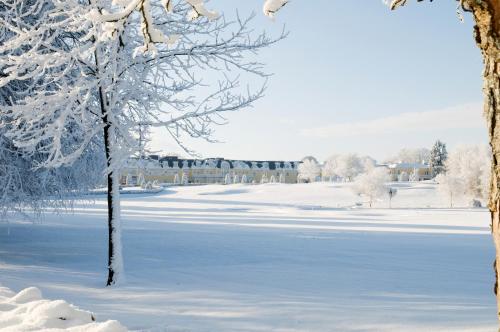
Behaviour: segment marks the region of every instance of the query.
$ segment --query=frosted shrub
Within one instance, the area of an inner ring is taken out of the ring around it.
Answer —
[[[387,190],[385,183],[388,182],[389,178],[386,168],[373,168],[373,169],[363,174],[358,176],[355,181],[353,187],[354,192],[359,195],[363,195],[367,197],[369,201],[369,206],[372,207],[374,200],[386,194]]]
[[[454,206],[454,200],[464,194],[464,182],[459,178],[449,173],[443,173],[438,175],[435,179],[438,184],[438,189],[440,193],[449,199],[450,208]]]
[[[181,178],[182,185],[187,185],[189,182],[188,175],[185,173],[182,174],[182,180]]]
[[[297,182],[315,182],[317,177],[321,175],[321,169],[318,163],[314,158],[308,157],[309,158],[304,158],[300,164],[299,163],[298,170],[299,174],[298,176],[300,181]]]

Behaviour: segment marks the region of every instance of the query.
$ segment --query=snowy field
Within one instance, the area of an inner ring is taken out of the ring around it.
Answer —
[[[49,214],[39,223],[22,222],[0,223],[0,284],[16,292],[31,286],[38,287],[49,300],[62,299],[94,314],[98,321],[117,320],[131,330],[180,332],[263,331],[466,331],[475,332],[496,330],[492,261],[494,252],[489,233],[487,209],[447,208],[447,201],[439,197],[433,183],[400,184],[391,210],[387,201],[377,202],[374,208],[355,207],[362,199],[354,195],[348,185],[321,183],[293,185],[248,185],[172,187],[158,194],[124,195],[122,199],[124,257],[126,266],[126,282],[115,288],[105,288],[107,230],[104,196],[96,196],[94,202],[77,206],[73,214]]]

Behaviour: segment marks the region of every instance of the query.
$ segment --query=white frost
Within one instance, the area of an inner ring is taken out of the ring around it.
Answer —
[[[90,312],[82,310],[73,305],[61,300],[54,301],[43,299],[41,292],[38,288],[32,287],[23,290],[16,294],[7,288],[0,287],[0,330],[5,331],[55,331],[88,332],[124,332],[128,330],[117,321],[95,322],[94,315]]]
[[[263,6],[263,11],[265,15],[271,18],[275,18],[275,13],[288,3],[288,0],[266,0]]]

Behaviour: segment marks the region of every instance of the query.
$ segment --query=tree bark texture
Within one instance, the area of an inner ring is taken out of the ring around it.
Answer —
[[[495,280],[494,291],[497,301],[497,316],[500,321],[500,295],[498,278],[500,273],[500,155],[500,45],[500,0],[464,0],[464,7],[472,12],[475,20],[474,35],[475,40],[482,54],[484,65],[483,79],[484,107],[484,114],[487,122],[487,126],[492,154],[492,161],[490,191],[489,202],[488,206],[491,214],[491,227],[496,253],[494,264]]]

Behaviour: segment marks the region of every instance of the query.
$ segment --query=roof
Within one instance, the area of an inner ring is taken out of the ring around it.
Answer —
[[[421,163],[395,163],[393,164],[389,164],[388,167],[394,169],[404,169],[427,168],[431,167],[427,164]]]
[[[182,168],[205,167],[223,168],[223,165],[228,165],[228,168],[232,169],[237,168],[265,168],[270,170],[290,168],[295,170],[300,162],[298,161],[261,161],[239,160],[229,160],[222,158],[192,159],[184,159],[174,156],[167,156],[159,159],[159,161],[162,166],[171,168],[176,167]]]

